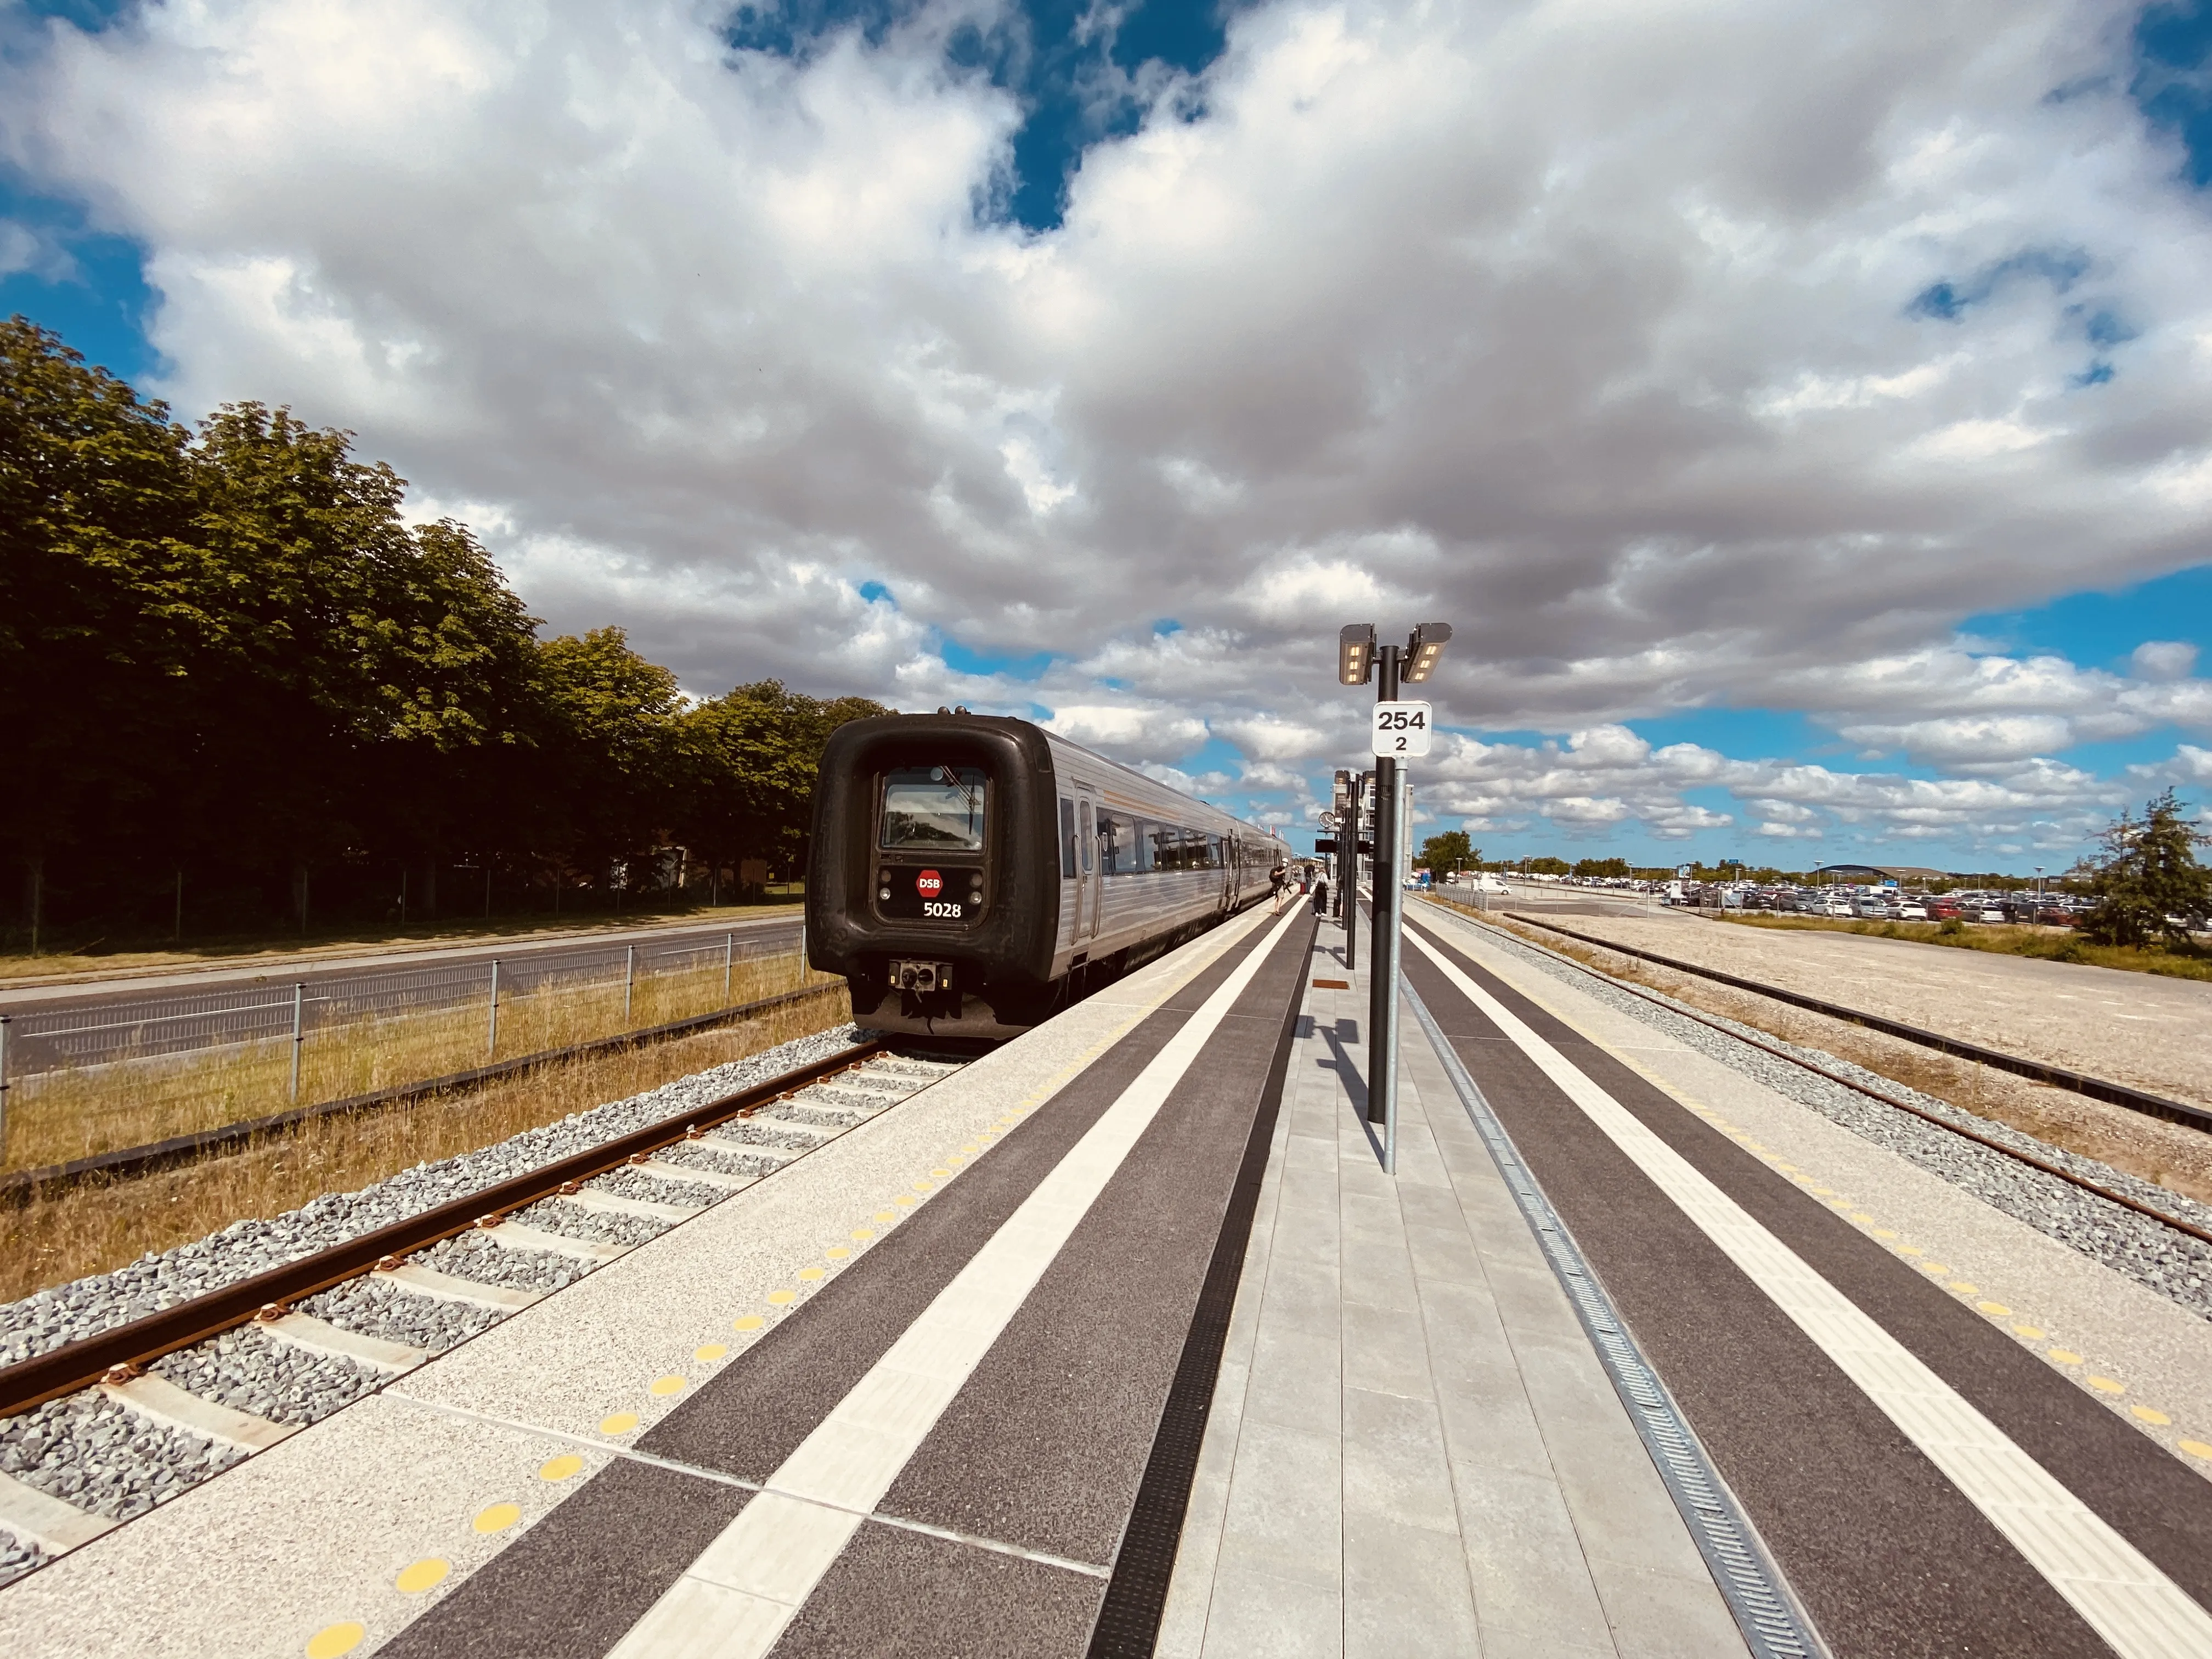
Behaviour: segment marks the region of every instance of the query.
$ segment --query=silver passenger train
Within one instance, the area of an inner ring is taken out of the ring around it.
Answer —
[[[817,784],[806,899],[807,952],[812,966],[848,979],[855,1022],[873,1029],[942,1036],[1009,1038],[1099,982],[1128,970],[1268,895],[1291,854],[1285,841],[1022,720],[962,713],[865,719],[837,728],[825,748]]]

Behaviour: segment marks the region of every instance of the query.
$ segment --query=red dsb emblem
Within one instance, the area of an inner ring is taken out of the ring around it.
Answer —
[[[933,869],[925,869],[917,873],[915,884],[917,892],[925,898],[935,896],[942,891],[943,881],[940,873]]]

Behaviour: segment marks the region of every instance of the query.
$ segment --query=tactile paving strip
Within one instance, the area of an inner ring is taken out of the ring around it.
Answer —
[[[1610,1300],[1491,1107],[1410,983],[1401,978],[1401,992],[1567,1295],[1711,1571],[1756,1659],[1813,1659],[1827,1652],[1670,1395],[1623,1325]]]

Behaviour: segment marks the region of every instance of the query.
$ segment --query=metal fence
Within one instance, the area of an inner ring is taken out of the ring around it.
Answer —
[[[324,976],[297,983],[261,982],[228,989],[0,1015],[0,1090],[46,1073],[189,1054],[221,1048],[291,1040],[295,1090],[301,1047],[310,1036],[361,1023],[483,1008],[486,1015],[488,1050],[496,1046],[498,1011],[503,1002],[546,993],[621,988],[626,1020],[641,982],[665,975],[721,969],[726,994],[736,962],[790,953],[787,939],[741,940],[732,933],[696,944],[618,945],[536,952],[520,957]]]

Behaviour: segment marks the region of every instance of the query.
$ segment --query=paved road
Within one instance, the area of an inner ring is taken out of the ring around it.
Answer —
[[[489,994],[491,963],[500,962],[503,995],[601,981],[618,984],[633,969],[641,977],[683,968],[708,967],[727,954],[739,958],[788,952],[799,944],[802,921],[788,913],[710,924],[657,925],[627,932],[470,943],[425,951],[402,951],[132,978],[106,986],[76,984],[0,992],[0,1014],[9,1015],[8,1072],[18,1078],[64,1065],[86,1065],[279,1037],[292,1030],[294,986],[304,986],[302,1021],[315,1030],[358,1018],[431,1012],[483,1002]]]

